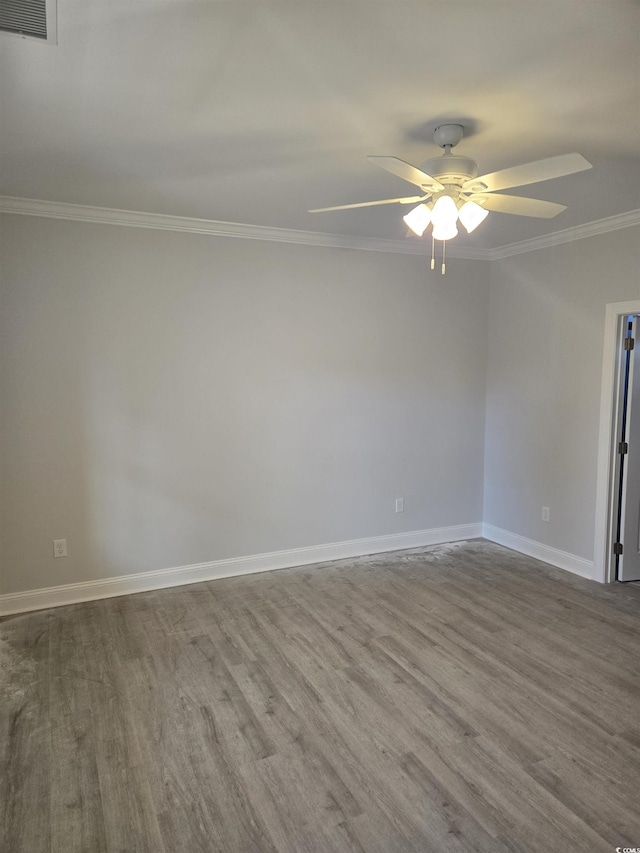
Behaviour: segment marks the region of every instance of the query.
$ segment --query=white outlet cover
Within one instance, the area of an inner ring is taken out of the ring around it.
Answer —
[[[66,539],[62,539],[58,540],[54,540],[53,542],[54,558],[59,558],[67,556],[67,546]]]

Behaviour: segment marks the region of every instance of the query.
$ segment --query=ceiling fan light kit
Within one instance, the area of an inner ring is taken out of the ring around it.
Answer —
[[[592,165],[579,153],[566,154],[478,176],[478,164],[470,158],[450,153],[463,137],[464,129],[460,124],[442,124],[434,131],[434,142],[445,150],[440,157],[429,159],[419,168],[392,156],[368,156],[368,160],[419,188],[424,195],[380,200],[310,210],[314,213],[390,204],[419,204],[403,217],[410,230],[420,238],[432,224],[432,258],[431,269],[435,267],[433,249],[435,239],[443,242],[442,274],[445,272],[444,254],[445,242],[458,234],[457,224],[458,218],[468,233],[474,231],[488,216],[489,211],[541,218],[552,218],[566,209],[565,205],[525,197],[497,194],[497,191],[544,181],[590,169]]]

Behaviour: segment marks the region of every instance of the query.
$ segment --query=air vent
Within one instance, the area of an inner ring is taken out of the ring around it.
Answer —
[[[56,43],[56,0],[0,0],[0,33],[19,37],[26,39]]]

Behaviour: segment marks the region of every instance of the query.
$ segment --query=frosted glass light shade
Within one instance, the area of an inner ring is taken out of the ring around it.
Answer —
[[[450,196],[444,195],[437,199],[432,212],[431,218],[433,225],[433,238],[439,240],[446,240],[451,239],[458,234],[456,224],[458,217],[458,210],[454,200]]]
[[[458,235],[458,231],[455,221],[448,221],[441,224],[434,224],[432,234],[433,238],[442,241],[450,239]]]
[[[464,203],[460,209],[458,217],[469,234],[488,216],[488,211],[483,208],[475,202],[469,200]]]
[[[452,197],[444,195],[440,197],[435,203],[431,216],[431,220],[434,226],[434,229],[444,227],[448,229],[455,228],[455,224],[458,218],[458,209]]]
[[[422,236],[431,221],[431,209],[425,204],[420,204],[403,217],[404,221],[411,230],[418,236]]]

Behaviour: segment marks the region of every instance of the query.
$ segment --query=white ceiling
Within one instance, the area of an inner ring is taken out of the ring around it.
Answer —
[[[58,0],[58,44],[54,46],[0,35],[0,193],[6,195],[355,236],[402,238],[405,234],[400,206],[311,215],[307,208],[413,194],[411,186],[366,162],[366,154],[392,154],[417,165],[441,152],[432,142],[432,129],[444,120],[462,122],[468,133],[455,151],[477,159],[481,173],[576,150],[593,163],[593,170],[509,192],[565,203],[570,208],[553,221],[494,214],[474,233],[456,239],[469,247],[495,247],[640,208],[640,6],[636,0],[292,0]]]

